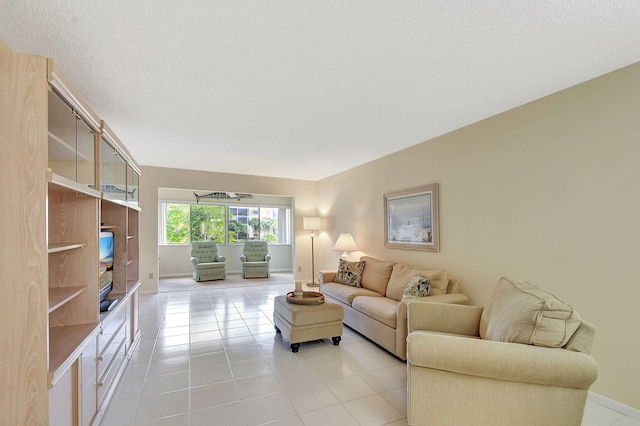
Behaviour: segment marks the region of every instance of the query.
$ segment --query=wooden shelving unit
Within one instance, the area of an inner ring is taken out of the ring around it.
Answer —
[[[2,362],[0,374],[7,383],[20,384],[0,390],[0,413],[5,424],[48,424],[91,425],[99,422],[130,356],[140,338],[138,315],[139,264],[138,221],[139,208],[137,194],[140,171],[124,146],[59,70],[51,59],[0,49],[0,90],[5,96],[0,97],[0,140],[8,155],[0,156],[0,215],[13,220],[1,221],[0,257],[3,261],[3,293],[6,305],[0,325]],[[101,313],[99,309],[99,236],[101,229],[114,231],[115,243],[112,297],[120,299],[113,310]],[[101,158],[102,150],[108,150],[109,158]],[[110,174],[101,180],[102,170]]]

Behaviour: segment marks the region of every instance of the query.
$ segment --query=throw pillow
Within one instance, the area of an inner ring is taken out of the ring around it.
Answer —
[[[404,290],[402,300],[428,296],[430,291],[431,286],[431,282],[428,278],[418,275],[411,279]]]
[[[447,293],[449,280],[447,270],[421,269],[413,268],[396,262],[393,268],[386,291],[386,297],[398,301],[402,299],[403,292],[409,280],[416,275],[421,275],[431,281],[431,286],[430,295],[433,296]]]
[[[355,262],[351,262],[340,259],[338,268],[334,282],[348,285],[358,287],[362,287],[361,283],[362,275],[366,261]]]
[[[395,262],[387,261],[382,261],[368,256],[364,256],[359,259],[362,261],[366,261],[366,266],[364,269],[362,276],[362,286],[363,288],[375,291],[385,297],[387,287],[392,271]]]
[[[517,343],[548,347],[564,347],[581,324],[581,319],[572,307],[553,295],[544,291],[529,283],[503,277],[499,281],[489,301],[485,306],[480,321],[480,337],[489,340]]]

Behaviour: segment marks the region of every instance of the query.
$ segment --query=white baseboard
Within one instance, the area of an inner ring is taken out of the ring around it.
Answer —
[[[180,273],[160,274],[159,277],[162,278],[174,278],[185,277],[189,277],[193,274],[191,272],[187,273],[184,272]],[[290,269],[282,268],[278,268],[274,269],[270,269],[270,272],[277,273],[290,273],[294,272]],[[232,270],[227,270],[225,274],[232,275],[241,275],[243,271],[239,270],[236,271]],[[309,281],[311,280],[306,280]]]
[[[595,403],[610,409],[627,417],[631,418],[635,420],[640,421],[640,410],[631,407],[623,404],[619,402],[605,397],[596,393],[589,391],[588,400]]]

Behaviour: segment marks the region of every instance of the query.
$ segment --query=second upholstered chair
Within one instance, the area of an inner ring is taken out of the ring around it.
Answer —
[[[244,245],[243,254],[240,258],[242,264],[243,270],[242,274],[243,278],[268,278],[270,274],[269,269],[269,263],[271,259],[271,255],[268,254],[268,245],[266,241],[257,240],[259,241],[246,241]]]

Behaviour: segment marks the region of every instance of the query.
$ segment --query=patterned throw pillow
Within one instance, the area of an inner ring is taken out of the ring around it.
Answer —
[[[340,259],[338,269],[334,281],[338,283],[344,284],[357,287],[362,287],[361,282],[362,275],[366,261],[351,262]]]
[[[415,275],[409,282],[405,288],[402,299],[404,300],[408,299],[428,296],[430,291],[431,286],[431,282],[428,278],[424,278],[422,275]]]

